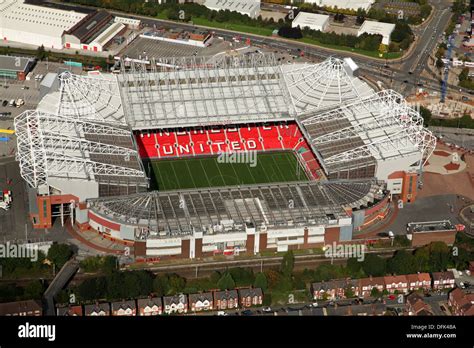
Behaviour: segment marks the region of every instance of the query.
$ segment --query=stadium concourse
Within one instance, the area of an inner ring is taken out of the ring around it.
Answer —
[[[25,112],[15,119],[21,174],[30,187],[30,215],[36,228],[49,228],[57,216],[63,221],[69,216],[77,228],[96,231],[108,238],[134,245],[135,256],[196,258],[223,253],[246,252],[252,255],[269,250],[280,251],[321,246],[326,243],[350,241],[355,230],[359,230],[386,210],[392,199],[415,200],[419,174],[436,145],[435,138],[424,127],[420,115],[408,106],[402,96],[393,91],[375,92],[358,77],[358,66],[350,59],[330,58],[319,64],[281,64],[271,55],[254,54],[243,58],[227,57],[217,61],[204,57],[154,59],[141,62],[125,59],[120,61],[121,73],[96,76],[77,76],[67,72],[60,75],[59,88],[48,93],[39,104],[37,110]],[[220,154],[241,153],[265,154],[269,166],[226,167],[213,160]],[[203,166],[204,159],[207,167],[213,165],[221,177],[193,187],[181,185],[180,178],[185,172],[176,172],[175,168],[187,168],[194,183],[193,174],[208,176],[210,169]],[[170,163],[176,182],[173,190],[154,190],[150,185],[154,170],[158,181],[166,177],[163,162]],[[288,174],[289,170],[304,171],[304,176]],[[255,181],[241,180],[240,174]]]

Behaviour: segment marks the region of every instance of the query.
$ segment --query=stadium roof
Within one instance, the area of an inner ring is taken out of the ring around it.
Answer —
[[[67,71],[59,75],[60,85],[60,93],[47,101],[51,104],[55,104],[54,98],[58,98],[57,102],[57,113],[64,116],[97,122],[104,122],[118,126],[125,126],[126,124],[118,87],[115,76],[110,74],[102,74],[94,76],[81,76],[72,74]]]
[[[128,129],[119,128],[108,125],[45,113],[40,111],[26,111],[14,119],[17,138],[19,159],[22,177],[33,187],[48,187],[50,178],[76,179],[99,182],[104,181],[108,183],[118,181],[122,178],[145,186],[147,181]]]
[[[370,94],[372,90],[367,84],[352,75],[353,68],[343,60],[331,58],[319,64],[293,64],[279,65],[273,55],[253,55],[239,59],[229,57],[211,65],[205,58],[162,59],[154,62],[150,66],[163,65],[177,68],[164,71],[147,72],[143,64],[131,61],[122,61],[122,67],[127,70],[118,76],[119,85],[126,121],[133,129],[164,128],[208,125],[222,122],[231,124],[294,119],[297,113],[323,107]]]
[[[151,234],[140,238],[178,236],[190,234],[195,230],[206,234],[244,230],[247,223],[257,227],[264,226],[285,227],[316,225],[347,216],[345,209],[358,209],[383,197],[382,185],[373,181],[341,182],[305,182],[280,184],[240,186],[160,192],[156,191],[124,197],[105,198],[88,200],[89,208],[106,218],[119,223],[136,225],[148,228]],[[294,207],[289,208],[289,201],[294,202]]]
[[[156,125],[161,128],[207,125],[219,123],[241,123],[291,119],[292,110],[288,104],[289,97],[280,66],[277,63],[274,56],[253,55],[244,59],[226,59],[217,66],[206,64],[205,60],[200,61],[186,58],[176,60],[167,65],[178,67],[167,71],[145,72],[145,68],[134,62],[129,62],[130,68],[128,72],[118,75],[119,87],[128,124],[135,129],[148,129]],[[122,66],[128,64],[123,61]]]
[[[373,91],[366,83],[353,75],[353,66],[342,60],[331,57],[321,63],[317,64],[300,64],[282,65],[282,68],[293,106],[297,113],[305,112],[325,107],[371,94]]]
[[[298,120],[308,140],[321,157],[320,161],[328,173],[334,172],[352,166],[364,165],[397,157],[402,157],[417,153],[422,154],[424,158],[428,158],[434,149],[435,139],[423,126],[423,120],[419,114],[409,106],[401,95],[391,90],[385,90],[367,97],[353,101],[347,102],[323,112],[309,112],[298,116]]]

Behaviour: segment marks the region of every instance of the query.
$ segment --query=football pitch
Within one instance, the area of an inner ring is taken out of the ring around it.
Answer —
[[[151,189],[167,190],[224,186],[278,182],[284,182],[308,180],[306,174],[298,162],[293,152],[279,152],[277,153],[258,153],[256,157],[256,165],[252,166],[248,163],[223,163],[219,162],[217,157],[208,157],[151,161],[149,167],[150,171]]]

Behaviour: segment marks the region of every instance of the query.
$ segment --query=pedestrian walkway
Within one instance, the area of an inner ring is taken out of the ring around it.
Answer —
[[[102,252],[110,254],[123,254],[125,250],[126,246],[116,242],[110,240],[105,238],[96,231],[90,230],[81,231],[75,226],[71,226],[71,223],[65,223],[66,229],[71,236],[80,242],[88,247],[96,250]]]

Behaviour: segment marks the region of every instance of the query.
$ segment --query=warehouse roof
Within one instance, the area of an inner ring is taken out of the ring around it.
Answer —
[[[30,58],[23,57],[9,56],[1,55],[0,58],[0,70],[6,70],[15,71],[19,72],[28,70],[28,65],[29,65],[34,63],[34,59]]]
[[[260,0],[206,0],[204,4],[207,7],[213,10],[220,10],[225,11],[223,10],[235,11],[241,13],[250,14],[254,11],[260,8]]]
[[[69,29],[87,15],[73,11],[69,11],[27,4],[22,0],[5,0],[0,2],[0,28],[6,28],[35,33],[47,34],[51,36],[61,37],[64,31]]]
[[[315,3],[319,6],[334,7],[336,7],[340,9],[345,9],[356,10],[360,8],[364,9],[364,10],[368,11],[372,5],[375,1],[376,0],[313,0],[311,1],[306,1],[309,2]]]
[[[382,43],[389,44],[390,40],[390,36],[395,28],[395,24],[391,23],[387,23],[372,21],[365,20],[361,27],[360,27],[358,31],[358,36],[364,33],[381,35],[383,38]]]
[[[293,21],[291,26],[295,27],[300,26],[300,28],[308,27],[312,29],[312,28],[317,27],[323,27],[328,20],[330,16],[326,15],[304,12],[299,12],[297,16]]]
[[[88,40],[92,39],[95,34],[107,23],[112,20],[113,16],[108,12],[104,10],[93,12],[88,15],[75,25],[66,32],[66,34],[75,36],[82,42],[86,43]]]

